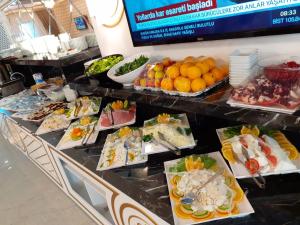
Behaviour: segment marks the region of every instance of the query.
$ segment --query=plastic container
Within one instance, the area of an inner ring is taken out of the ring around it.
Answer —
[[[275,82],[284,83],[293,83],[298,81],[300,77],[300,57],[298,56],[292,56],[280,55],[282,56],[277,56],[266,58],[260,61],[259,64],[264,75],[270,80]]]
[[[78,94],[76,90],[71,89],[69,85],[66,85],[63,89],[63,91],[67,101],[70,102],[75,101],[75,100],[78,96]]]
[[[48,95],[47,93],[47,97],[53,101],[61,101],[65,100],[65,96],[64,92],[62,88],[58,88],[58,89],[51,91]]]
[[[300,108],[300,64],[299,57],[292,57],[283,55],[283,56],[270,57],[263,60],[259,63],[260,67],[260,70],[257,76],[251,76],[241,85],[233,90],[230,98],[227,103],[233,106],[265,110],[286,113],[293,113]]]

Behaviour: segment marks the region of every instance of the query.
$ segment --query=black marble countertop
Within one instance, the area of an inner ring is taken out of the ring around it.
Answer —
[[[150,155],[147,163],[100,172],[95,170],[107,135],[114,130],[107,130],[99,133],[96,143],[89,146],[63,150],[62,152],[127,195],[170,224],[174,224],[164,171],[163,162],[179,158],[170,152],[152,155]],[[239,180],[239,184],[246,193],[248,198],[254,209],[255,213],[242,218],[226,219],[208,223],[214,225],[223,225],[227,224],[238,225],[300,225],[300,174],[291,174],[287,175],[266,176],[267,186],[265,190],[258,189],[251,179],[243,179]],[[193,153],[201,154],[216,151],[221,147],[215,131],[218,128],[233,125],[231,121],[209,115],[197,115],[191,112],[188,116],[194,136],[198,140],[196,149],[183,151],[182,156],[189,155]],[[168,109],[148,104],[141,103],[137,105],[137,121],[136,126],[141,126],[144,120],[151,118],[161,112],[175,113],[182,112],[174,109]],[[43,135],[39,137],[54,146],[58,143],[64,132],[61,131]],[[38,126],[27,121],[15,120],[22,126],[34,133]],[[299,148],[300,144],[298,133],[285,131],[289,139]],[[107,90],[116,95],[125,97],[122,93],[130,93],[126,90],[117,91]],[[110,97],[106,97],[103,102],[102,107],[111,100]],[[191,103],[188,107],[194,107]]]
[[[22,58],[13,58],[8,60],[4,60],[4,62],[13,65],[18,65],[39,66],[46,66],[63,67],[71,65],[79,62],[88,60],[98,56],[100,57],[101,55],[100,51],[98,47],[93,47],[83,51],[63,57],[59,58],[57,56],[53,55],[47,55],[47,59],[43,58],[46,55],[35,55]]]
[[[229,84],[223,84],[208,92],[207,94],[196,97],[184,97],[167,95],[160,92],[144,91],[138,91],[131,88],[130,89],[109,87],[102,87],[93,83],[93,80],[84,79],[79,81],[81,83],[70,83],[71,87],[80,91],[90,92],[98,95],[116,98],[133,100],[137,102],[170,109],[183,111],[189,113],[194,113],[206,116],[211,116],[223,119],[242,123],[255,124],[261,125],[267,127],[284,130],[299,132],[300,126],[300,111],[296,111],[293,115],[288,114],[252,109],[240,108],[232,107],[226,103],[230,95],[232,89]]]

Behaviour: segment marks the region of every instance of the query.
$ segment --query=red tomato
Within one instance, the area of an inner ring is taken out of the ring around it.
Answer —
[[[248,144],[247,143],[243,137],[241,137],[240,140],[240,142],[242,145],[243,146],[246,148],[248,148]]]
[[[271,148],[265,144],[264,143],[260,143],[260,146],[265,155],[267,156],[271,155]]]
[[[278,163],[276,156],[272,155],[268,155],[267,158],[269,162],[270,162],[273,167],[276,167]]]
[[[245,162],[245,165],[247,169],[248,169],[251,174],[255,174],[259,169],[260,166],[259,165],[258,161],[255,159],[249,159],[249,160]]]

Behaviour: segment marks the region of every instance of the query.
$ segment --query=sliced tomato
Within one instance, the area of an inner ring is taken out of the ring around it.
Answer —
[[[248,148],[248,144],[244,138],[242,137],[240,137],[240,143],[246,148]]]
[[[263,142],[259,142],[259,144],[262,150],[266,156],[269,156],[271,153],[272,152],[270,147],[264,143]]]
[[[270,162],[273,167],[276,167],[278,163],[277,158],[276,156],[272,155],[268,155],[267,158],[269,162]]]
[[[248,169],[251,174],[255,174],[259,169],[260,166],[259,165],[258,161],[255,159],[249,159],[249,160],[245,162],[245,165],[247,169]]]

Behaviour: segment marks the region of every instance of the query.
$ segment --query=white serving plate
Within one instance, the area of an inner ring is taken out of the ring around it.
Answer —
[[[134,116],[134,118],[130,121],[126,123],[115,125],[108,127],[101,126],[100,122],[100,118],[97,124],[96,130],[98,131],[102,131],[112,129],[116,129],[126,126],[133,125],[136,121],[136,116]],[[101,116],[100,117],[101,119]]]
[[[26,119],[27,117],[28,116],[32,114],[35,110],[30,110],[28,111],[23,111],[17,112],[11,115],[11,116],[15,118]]]
[[[281,113],[292,114],[299,109],[295,108],[297,109],[287,109],[276,107],[268,107],[256,105],[251,105],[243,103],[238,102],[230,98],[229,99],[226,103],[233,107],[237,107],[253,109],[257,109],[269,111]]]
[[[135,123],[136,121],[136,113],[134,114],[134,118],[130,121],[129,121],[126,123],[115,125],[107,127],[102,126],[100,122],[101,117],[104,109],[102,111],[96,127],[97,132],[98,131],[101,131],[111,129],[117,129],[122,127],[131,125]],[[135,106],[136,108],[136,104],[134,101]],[[132,101],[131,103],[133,103]]]
[[[244,70],[249,71],[254,70],[256,66],[258,68],[259,66],[257,65],[257,61],[251,65],[246,64],[240,65],[235,64],[231,63],[230,62],[229,70],[232,71],[236,71],[234,70],[240,71],[238,70],[246,71]]]
[[[230,58],[229,56],[231,62],[233,60],[246,63],[257,58],[258,54],[258,49],[244,48],[240,48],[242,49],[238,49],[231,53]]]
[[[133,83],[135,79],[139,76],[144,69],[146,65],[150,62],[151,58],[151,55],[148,53],[139,53],[126,58],[115,65],[107,72],[107,75],[108,77],[116,82],[123,84],[125,87],[129,87],[133,86]],[[143,65],[136,69],[130,72],[123,75],[117,76],[115,75],[117,70],[122,66],[127,63],[131,62],[138,58],[143,55],[149,58]]]
[[[242,73],[251,74],[258,71],[259,69],[260,68],[256,65],[250,68],[246,68],[234,67],[230,67],[229,72],[231,73],[235,73],[237,74]]]
[[[204,218],[203,222],[196,221],[188,219],[184,219],[178,218],[174,210],[175,205],[174,201],[170,199],[174,221],[175,225],[189,225],[198,224],[206,222],[220,220],[230,218],[234,218],[243,217],[248,215],[254,213],[254,210],[246,196],[245,194],[243,198],[243,199],[238,205],[238,207],[240,211],[240,213],[235,215],[231,215],[227,217],[221,217],[205,220]],[[207,155],[216,159],[218,165],[225,169],[228,173],[232,175],[232,174],[225,161],[220,153],[221,152],[211,152],[213,153],[208,153]],[[168,168],[175,164],[176,162],[180,160],[180,159],[164,162],[164,165],[165,171],[168,171]],[[172,186],[170,182],[170,176],[166,175],[169,193],[172,189],[171,188]]]
[[[74,112],[75,114],[75,103],[73,102],[71,107],[70,108],[72,111],[70,117],[66,118],[69,120],[71,120],[83,117],[84,116],[91,116],[95,115],[99,113],[102,101],[102,98],[100,97],[97,98],[101,98],[99,106],[97,107],[97,111],[93,111],[91,107],[89,107],[89,110],[87,112],[83,113],[82,114],[82,110],[81,108],[77,116],[75,118]]]
[[[169,149],[160,144],[156,144],[151,142],[146,142],[142,141],[142,153],[146,155],[156,154],[159,153],[171,151]],[[189,145],[181,147],[178,148],[180,149],[193,149],[196,145],[196,143],[194,139],[193,134],[192,135],[191,133],[193,142]],[[178,114],[181,115],[185,115],[185,117],[183,119],[184,124],[188,125],[188,127],[190,127],[189,122],[185,114]],[[172,147],[166,142],[162,141],[160,142],[164,143],[166,146],[170,146],[171,149]],[[151,118],[150,120],[144,121],[144,124],[149,121],[152,120]]]
[[[66,124],[64,126],[60,125],[62,126],[55,128],[57,129],[45,129],[43,126],[43,124],[47,122],[47,119],[53,116],[58,116],[56,117],[62,116],[60,117],[65,117],[65,115],[57,115],[49,114],[51,115],[47,116],[39,127],[37,131],[36,130],[36,135],[40,135],[56,131],[62,130],[68,128],[71,122],[72,121],[65,119],[67,118],[63,118],[66,120]]]
[[[104,145],[101,154],[96,170],[98,171],[102,171],[112,169],[121,167],[125,165],[126,159],[126,149],[124,148],[120,149],[119,147],[116,152],[116,158],[119,158],[119,160],[115,162],[112,166],[106,167],[102,167],[101,169],[100,165],[104,162],[102,161],[105,160],[105,155],[104,157],[105,152],[108,147],[109,143],[110,144],[108,140],[112,134],[109,134],[107,137]],[[119,145],[123,145],[123,142],[122,144]]]
[[[59,150],[60,150],[81,146],[86,144],[87,145],[93,144],[95,143],[99,132],[95,130],[94,131],[91,135],[87,143],[82,143],[82,139],[78,140],[79,141],[74,141],[68,138],[68,137],[70,133],[73,128],[72,124],[71,124],[58,144],[57,143],[56,149]],[[77,126],[84,129],[88,126]],[[92,125],[91,127],[91,132],[92,130]],[[77,121],[73,123],[73,124],[77,122]]]
[[[126,164],[126,155],[128,154],[127,150],[123,147],[126,139],[119,138],[118,141],[119,141],[117,146],[120,146],[120,148],[117,148],[117,154],[119,155],[115,156],[120,159],[120,160],[116,162],[111,166],[107,167],[103,167],[101,168],[100,166],[103,162],[105,159],[105,151],[110,148],[110,144],[109,140],[113,134],[109,134],[107,137],[104,145],[101,154],[96,170],[98,171],[102,171],[112,169],[121,167],[126,166],[139,164],[144,163],[148,161],[148,156],[140,154],[141,157],[133,162],[129,163],[127,162]],[[111,146],[113,146],[113,148],[116,148],[116,144]]]
[[[251,178],[251,175],[248,170],[244,166],[239,163],[234,163],[228,162],[232,171],[234,175],[237,179],[250,178]],[[297,167],[297,169],[291,170],[278,171],[274,172],[261,173],[262,176],[266,176],[283,174],[296,173],[300,173],[300,157],[297,157],[299,158],[295,160],[291,160],[293,164]],[[219,139],[222,144],[223,138],[224,140],[222,133],[223,135],[223,130],[227,129],[225,128],[221,128],[223,129],[217,129],[216,131]],[[253,176],[258,176],[257,174]]]

